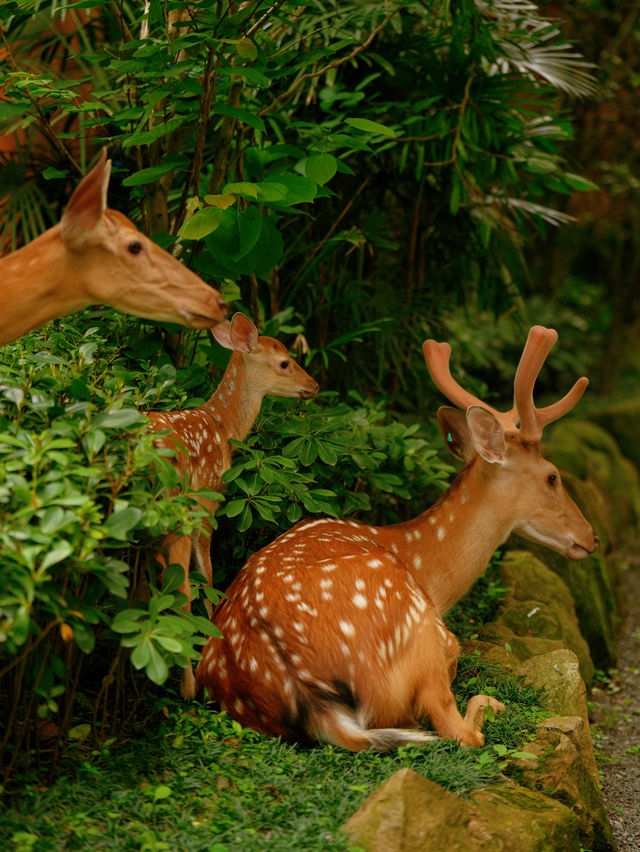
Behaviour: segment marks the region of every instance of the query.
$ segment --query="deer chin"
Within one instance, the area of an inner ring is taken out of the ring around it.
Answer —
[[[222,321],[227,312],[218,310],[217,315],[204,314],[190,311],[181,307],[178,312],[188,326],[195,329],[207,329],[211,328],[218,323]]]
[[[598,545],[598,541],[596,540],[595,544],[592,548],[588,548],[585,546],[573,541],[569,547],[564,553],[567,558],[573,561],[578,561],[594,553]]]

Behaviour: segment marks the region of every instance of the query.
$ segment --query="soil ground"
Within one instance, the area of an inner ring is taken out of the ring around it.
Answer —
[[[602,791],[612,830],[619,852],[638,852],[640,848],[640,542],[636,542],[634,549],[625,554],[627,566],[623,571],[621,578],[628,609],[619,639],[617,669],[609,673],[610,681],[593,690],[592,697],[593,702],[594,742],[602,779]]]

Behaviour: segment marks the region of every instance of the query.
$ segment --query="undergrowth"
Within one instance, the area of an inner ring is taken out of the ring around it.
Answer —
[[[508,706],[507,712],[485,722],[486,745],[479,749],[462,748],[448,740],[422,746],[407,746],[389,754],[353,753],[327,745],[307,749],[263,736],[243,727],[209,706],[166,700],[155,708],[154,717],[165,716],[160,728],[146,730],[122,745],[105,743],[99,751],[77,744],[65,754],[65,776],[47,789],[31,774],[19,796],[9,801],[0,826],[0,846],[18,852],[47,852],[54,849],[109,850],[201,850],[211,852],[238,850],[353,849],[339,828],[371,792],[399,768],[408,767],[461,796],[476,787],[499,783],[542,715],[540,692],[476,657],[462,656],[454,690],[462,712],[468,697],[478,692],[494,694]]]

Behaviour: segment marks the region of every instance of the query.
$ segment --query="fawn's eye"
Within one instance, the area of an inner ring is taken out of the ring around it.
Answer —
[[[134,241],[128,244],[128,251],[132,254],[136,255],[142,251],[142,245],[140,241]]]
[[[556,485],[557,479],[557,475],[554,473],[548,475],[547,480],[548,484],[552,486]]]
[[[289,365],[289,361],[288,360],[284,360],[280,362],[280,368],[284,370],[285,369],[287,369]]]

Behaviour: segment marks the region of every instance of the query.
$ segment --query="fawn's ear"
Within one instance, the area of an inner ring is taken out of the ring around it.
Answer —
[[[466,418],[470,436],[473,446],[480,456],[487,462],[500,464],[506,461],[508,448],[505,439],[502,425],[492,412],[482,406],[472,405],[467,409]]]
[[[252,321],[242,313],[236,313],[231,320],[230,337],[233,349],[247,353],[254,351],[258,345],[258,330]]]
[[[61,229],[60,233],[63,243],[73,250],[82,250],[88,240],[98,227],[107,204],[107,191],[109,183],[111,168],[111,161],[106,158],[106,148],[104,148],[96,165],[85,177],[74,191],[66,207],[60,222]]]
[[[446,446],[453,455],[460,460],[467,462],[472,458],[475,452],[469,431],[465,414],[458,409],[448,406],[441,406],[437,414],[440,427]]]
[[[229,320],[224,320],[215,324],[211,330],[211,332],[219,344],[228,349],[234,349],[234,347],[230,337],[231,323]]]

